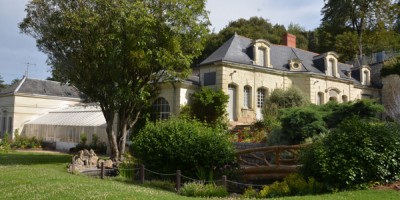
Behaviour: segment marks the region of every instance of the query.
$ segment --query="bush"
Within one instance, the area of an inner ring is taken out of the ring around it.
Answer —
[[[272,185],[268,186],[264,186],[262,190],[259,192],[258,197],[264,198],[269,197],[278,197],[287,196],[292,195],[290,196],[300,195],[317,194],[322,192],[322,185],[319,183],[314,180],[316,179],[311,178],[307,179],[302,176],[302,175],[296,173],[288,176],[281,182],[276,181]]]
[[[192,94],[189,101],[188,106],[185,106],[183,113],[188,114],[194,118],[207,123],[213,126],[225,129],[227,128],[226,115],[226,106],[229,100],[229,96],[225,94],[222,90],[215,91],[207,87],[203,87],[201,90]]]
[[[120,163],[118,167],[119,175],[125,178],[132,180],[135,174],[134,168],[134,164],[135,164],[133,156],[128,153],[125,153],[123,157],[124,157],[124,161]]]
[[[221,186],[218,186],[214,184],[207,184],[192,182],[188,183],[185,183],[181,189],[180,192],[181,195],[192,197],[225,197],[229,194],[228,193],[225,187]]]
[[[353,118],[342,122],[335,130],[319,141],[314,143],[302,152],[301,159],[303,166],[301,171],[305,176],[312,177],[332,188],[345,189],[365,186],[371,182],[376,182],[386,183],[400,179],[400,130],[399,126],[391,123],[383,123],[371,122],[364,119]]]
[[[40,148],[42,145],[42,140],[38,139],[35,137],[27,138],[29,137],[19,135],[18,132],[14,134],[16,135],[15,136],[14,139],[11,144],[11,147],[16,148]]]
[[[75,152],[86,149],[91,149],[97,153],[100,154],[106,154],[107,152],[107,146],[105,142],[99,142],[99,137],[95,134],[92,135],[92,140],[91,144],[88,145],[86,144],[88,139],[87,140],[87,135],[83,133],[83,134],[80,135],[80,141],[76,146],[76,147],[70,149],[70,151]]]
[[[306,97],[299,89],[294,87],[291,87],[286,90],[285,90],[278,88],[272,91],[271,96],[267,99],[266,106],[270,104],[276,104],[279,109],[281,108],[298,107],[303,106],[309,103],[309,101]]]
[[[167,120],[154,123],[148,123],[138,134],[132,141],[132,146],[135,157],[145,164],[147,168],[161,172],[168,173],[172,173],[179,169],[187,176],[194,176],[200,172],[207,178],[217,170],[222,168],[227,164],[233,163],[234,157],[233,145],[228,141],[228,137],[222,130],[211,128],[195,120],[185,119],[174,118]],[[208,176],[203,174],[208,172]]]
[[[255,198],[259,196],[257,190],[250,186],[251,187],[246,188],[242,196],[242,197],[247,198]]]
[[[314,106],[310,106],[306,107],[299,107],[284,109],[280,117],[281,122],[282,126],[282,136],[284,141],[288,141],[289,144],[299,144],[307,138],[312,137],[319,134],[327,131],[326,125],[324,121],[323,122],[323,117],[322,113],[317,110]]]
[[[10,144],[8,132],[6,132],[3,137],[0,141],[0,153],[8,153],[10,149]]]

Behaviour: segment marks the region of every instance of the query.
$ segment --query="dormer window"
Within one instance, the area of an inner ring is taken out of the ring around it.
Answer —
[[[298,59],[292,59],[288,61],[290,62],[289,63],[290,71],[300,71],[301,69],[301,67],[302,63],[301,65],[302,60]]]
[[[271,46],[269,42],[265,40],[257,40],[253,43],[253,47],[254,63],[256,65],[266,67],[272,67],[270,63],[270,46]]]
[[[257,61],[257,65],[264,66],[266,66],[265,59],[266,53],[266,49],[264,48],[259,47],[257,51],[258,56],[256,57],[258,58]]]
[[[361,80],[362,85],[370,85],[370,72],[368,68],[367,67],[364,67],[362,68],[361,69],[362,74],[361,72],[362,77]]]
[[[333,52],[328,52],[321,55],[314,57],[314,62],[317,63],[318,68],[319,68],[323,73],[324,71],[326,76],[335,77],[339,78],[340,76],[338,69],[338,58],[339,58],[337,54]]]

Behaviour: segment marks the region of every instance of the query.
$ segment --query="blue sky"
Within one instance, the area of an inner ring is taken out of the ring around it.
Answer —
[[[211,29],[216,32],[225,27],[230,21],[234,21],[240,18],[248,19],[253,16],[262,17],[268,19],[273,24],[282,24],[287,27],[291,22],[299,24],[307,30],[311,30],[319,26],[321,17],[320,13],[324,0],[229,0],[208,0],[206,9],[210,11],[209,18],[212,24]],[[38,51],[35,40],[28,35],[20,34],[18,23],[21,22],[25,15],[25,6],[29,0],[0,0],[0,74],[6,83],[16,78],[21,78],[27,71],[27,63],[29,63],[28,77],[44,79],[50,75],[50,67],[46,63],[46,55]]]

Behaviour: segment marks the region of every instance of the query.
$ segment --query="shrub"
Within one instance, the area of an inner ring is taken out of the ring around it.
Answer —
[[[282,134],[283,140],[288,141],[289,144],[298,144],[302,142],[307,138],[312,137],[319,134],[327,131],[326,125],[323,119],[323,115],[313,106],[309,106],[307,107],[299,107],[284,109],[280,118],[282,125]]]
[[[266,106],[270,104],[276,104],[279,109],[281,108],[298,107],[303,106],[309,103],[309,101],[306,97],[299,89],[294,87],[291,87],[285,90],[278,88],[272,91],[271,95],[267,100]]]
[[[400,144],[400,130],[399,126],[391,123],[382,123],[372,122],[357,118],[353,118],[342,122],[337,128],[319,141],[314,143],[302,152],[301,159],[303,166],[301,171],[305,176],[312,177],[332,188],[346,189],[365,186],[370,182],[380,182],[384,183],[400,179],[400,148],[398,148]]]
[[[262,190],[259,193],[258,197],[264,198],[269,197],[276,197],[287,196],[292,195],[292,196],[296,195],[300,195],[315,194],[323,192],[322,188],[322,184],[318,182],[316,182],[314,178],[305,179],[302,175],[296,173],[288,176],[281,182],[276,181],[272,185],[268,186],[264,186]]]
[[[11,143],[11,147],[16,148],[40,148],[42,144],[42,140],[38,139],[35,137],[27,138],[29,137],[19,135],[17,131],[17,133],[15,133],[15,135],[14,139]]]
[[[181,195],[193,197],[225,197],[229,194],[228,193],[225,187],[221,186],[218,186],[214,184],[207,184],[192,182],[188,183],[185,183],[181,189],[180,192]]]
[[[135,157],[145,164],[147,168],[166,173],[175,172],[178,168],[187,176],[195,176],[197,172],[207,172],[212,175],[216,170],[221,169],[227,164],[233,163],[234,157],[232,144],[228,141],[228,137],[223,130],[211,128],[195,120],[185,119],[173,118],[168,120],[154,123],[149,123],[132,139],[132,146]],[[207,174],[205,177],[209,177]]]
[[[242,197],[247,198],[254,198],[258,197],[258,193],[257,190],[250,186],[251,187],[247,187],[244,192],[242,196]]]
[[[0,153],[8,153],[10,149],[10,144],[8,132],[6,132],[3,137],[0,141]]]
[[[206,122],[211,125],[215,127],[219,127],[224,129],[227,128],[226,118],[226,106],[229,100],[229,96],[225,94],[222,90],[215,91],[207,87],[203,87],[200,91],[193,93],[190,97],[189,104],[185,108],[183,113],[189,113],[189,115],[203,122]]]
[[[134,170],[134,160],[133,156],[128,153],[125,153],[123,157],[124,157],[124,161],[120,163],[118,167],[119,175],[125,178],[132,179],[134,176],[135,175]]]

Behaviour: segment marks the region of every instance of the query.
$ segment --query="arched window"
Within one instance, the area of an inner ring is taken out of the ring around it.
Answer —
[[[346,95],[342,95],[342,103],[344,103],[348,102],[348,97]]]
[[[329,59],[328,61],[328,65],[326,73],[327,76],[334,76],[335,74],[334,75],[335,69],[334,71],[335,61],[333,59]]]
[[[363,75],[363,83],[361,84],[365,85],[369,85],[370,83],[370,78],[369,71],[368,70],[364,70]]]
[[[251,87],[249,86],[245,86],[244,89],[244,96],[243,107],[246,108],[251,108]]]
[[[329,101],[332,101],[337,102],[337,97],[331,97],[330,96]]]
[[[318,92],[317,97],[317,99],[316,104],[319,105],[323,105],[324,103],[324,93],[322,92]]]
[[[161,97],[157,99],[156,99],[153,104],[152,107],[153,109],[152,118],[154,121],[157,120],[161,120],[168,119],[170,116],[170,108],[169,104],[167,100]]]

